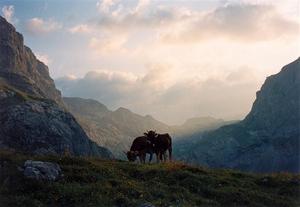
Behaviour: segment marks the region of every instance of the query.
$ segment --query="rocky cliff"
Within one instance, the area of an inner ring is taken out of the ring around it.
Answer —
[[[268,172],[284,171],[295,172],[300,172],[300,87],[300,57],[298,59],[284,67],[280,72],[267,78],[260,91],[257,92],[257,97],[250,112],[244,120],[238,123],[222,127],[220,129],[207,133],[199,138],[189,150],[186,150],[184,154],[177,153],[177,157],[188,162],[214,167],[234,168],[247,171]]]
[[[23,151],[33,153],[39,153],[43,154],[47,153],[58,154],[68,153],[76,155],[83,155],[98,156],[108,158],[113,156],[107,149],[98,146],[90,140],[75,119],[63,106],[63,102],[60,93],[55,87],[53,80],[49,76],[48,68],[36,58],[29,48],[23,45],[23,39],[22,35],[16,32],[15,28],[0,16],[0,124],[0,148],[12,148],[18,151]]]
[[[20,90],[36,96],[51,99],[58,103],[62,103],[61,98],[60,91],[55,88],[54,82],[49,75],[49,71],[47,66],[43,63],[37,59],[30,49],[24,45],[23,37],[20,33],[16,32],[15,28],[10,24],[2,17],[0,15],[0,75],[2,79],[6,81],[11,85]]]

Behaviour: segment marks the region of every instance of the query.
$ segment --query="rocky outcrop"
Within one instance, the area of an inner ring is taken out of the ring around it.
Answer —
[[[247,171],[264,172],[275,172],[279,171],[300,172],[300,112],[299,108],[300,104],[300,57],[297,60],[282,68],[280,72],[267,78],[260,91],[257,92],[257,97],[250,112],[244,120],[236,124],[229,125],[199,137],[198,141],[183,155],[178,153],[177,158],[193,163],[214,167],[234,168]]]
[[[2,17],[0,15],[0,75],[1,79],[6,81],[7,83],[20,90],[33,95],[44,98],[51,99],[61,104],[62,103],[60,91],[55,88],[54,82],[49,75],[49,71],[47,66],[43,63],[37,59],[30,49],[24,45],[23,37],[20,33],[16,32],[15,28],[10,24]]]
[[[14,27],[5,20],[4,18],[0,17],[0,124],[0,148],[11,148],[20,151],[38,154],[62,154],[67,153],[73,155],[99,156],[105,158],[111,158],[112,154],[107,149],[100,147],[95,143],[90,140],[72,115],[64,108],[62,99],[60,93],[55,87],[53,80],[49,76],[48,68],[34,56],[30,49],[23,45],[23,39],[22,35],[16,32]]]
[[[22,151],[38,154],[60,154],[69,153],[75,155],[95,155],[109,158],[112,157],[110,152],[104,148],[98,146],[90,140],[72,115],[53,101],[51,100],[32,97],[11,88],[2,87],[0,85],[0,120],[1,124],[0,131],[0,146],[7,148],[11,148]]]
[[[55,181],[62,177],[62,171],[60,167],[57,163],[48,162],[36,161],[31,160],[27,160],[24,164],[24,168],[22,170],[25,177],[38,180],[42,180]]]

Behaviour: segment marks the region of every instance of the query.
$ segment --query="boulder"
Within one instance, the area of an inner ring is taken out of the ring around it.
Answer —
[[[24,164],[24,169],[23,173],[25,177],[34,179],[39,180],[43,180],[54,181],[58,179],[62,176],[62,171],[59,165],[55,163],[50,162],[36,161],[31,160],[27,160]]]

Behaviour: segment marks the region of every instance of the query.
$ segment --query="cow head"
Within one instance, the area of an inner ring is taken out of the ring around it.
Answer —
[[[138,151],[127,151],[129,152],[125,153],[129,161],[134,162],[136,159],[138,155]]]
[[[148,131],[145,133],[143,134],[152,142],[150,143],[154,143],[154,141],[157,136],[157,135],[156,131],[151,130],[149,131]]]

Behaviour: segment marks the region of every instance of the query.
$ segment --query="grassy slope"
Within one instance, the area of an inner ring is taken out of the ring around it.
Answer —
[[[5,151],[0,151],[0,206],[122,206],[137,206],[148,201],[158,206],[266,206],[279,207],[300,205],[299,191],[300,176],[288,174],[259,175],[242,173],[237,171],[227,170],[216,170],[193,167],[178,163],[156,164],[147,164],[143,165],[130,163],[122,161],[108,161],[92,158],[57,157],[51,156],[34,157]],[[21,166],[28,159],[58,162],[63,170],[65,176],[61,180],[54,182],[38,181],[24,178],[21,172],[17,171],[17,166]]]

